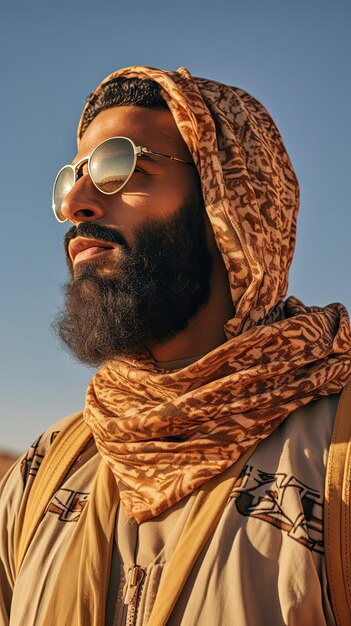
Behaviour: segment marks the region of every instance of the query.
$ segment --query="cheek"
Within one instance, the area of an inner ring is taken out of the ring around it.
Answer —
[[[172,213],[173,211],[178,209],[186,203],[193,202],[198,205],[203,203],[200,181],[196,171],[192,168],[188,168],[185,173],[182,171],[182,176],[178,175],[180,171],[176,170],[176,174],[170,177],[160,185],[157,196],[157,202],[163,209],[164,213]]]
[[[197,173],[193,168],[181,172],[175,166],[173,170],[163,174],[145,176],[141,174],[135,174],[116,200],[111,199],[114,217],[118,217],[118,221],[121,227],[125,227],[132,230],[146,219],[161,219],[172,215],[182,206],[192,200],[197,204],[202,203],[202,197],[200,183]]]
[[[131,189],[126,193],[122,195],[122,201],[120,209],[120,215],[122,219],[123,215],[130,223],[137,223],[147,218],[160,218],[171,215],[183,205],[185,201],[194,196],[194,191],[191,186],[181,185],[174,180],[168,180],[167,183],[144,185],[143,190],[133,192]]]

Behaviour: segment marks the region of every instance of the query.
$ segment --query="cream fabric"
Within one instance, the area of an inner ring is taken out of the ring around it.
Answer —
[[[169,622],[170,626],[244,626],[248,624],[273,625],[335,626],[328,600],[323,552],[322,511],[325,469],[337,399],[334,395],[295,411],[268,439],[260,443],[243,475],[240,487],[235,489],[216,530],[199,559],[181,595]],[[94,477],[101,460],[93,443],[82,455],[51,503],[31,545],[15,586],[13,579],[13,564],[11,540],[15,516],[21,500],[26,498],[37,466],[52,438],[52,433],[62,428],[62,421],[45,434],[22,462],[23,475],[27,472],[25,492],[19,461],[3,484],[1,496],[1,542],[0,549],[2,626],[41,626],[55,577],[82,509],[88,500]],[[136,626],[146,626],[162,573],[172,554],[196,494],[195,492],[158,517],[138,525],[133,521],[127,521],[123,509],[119,507],[115,528],[115,539],[107,604],[106,626],[121,626],[129,617],[122,604],[127,570],[136,563],[146,571],[138,602],[138,610],[134,617]],[[12,599],[12,611],[10,620],[7,613]]]

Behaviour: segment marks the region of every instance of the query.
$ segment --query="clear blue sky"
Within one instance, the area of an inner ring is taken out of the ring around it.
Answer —
[[[76,126],[85,98],[106,74],[120,67],[137,64],[173,69],[183,65],[195,74],[243,87],[263,102],[277,122],[297,173],[301,188],[301,207],[298,225],[298,240],[289,290],[309,304],[323,305],[333,301],[342,301],[351,309],[350,277],[351,259],[351,217],[348,185],[351,177],[350,72],[351,48],[351,5],[348,1],[298,0],[234,0],[120,1],[62,0],[58,2],[13,0],[2,9],[0,33],[1,83],[1,278],[2,292],[0,312],[2,364],[1,381],[0,446],[17,451],[24,449],[52,422],[84,405],[85,388],[93,372],[73,361],[59,346],[49,327],[60,302],[60,286],[66,278],[62,241],[66,226],[57,224],[51,212],[51,186],[57,170],[74,156]]]

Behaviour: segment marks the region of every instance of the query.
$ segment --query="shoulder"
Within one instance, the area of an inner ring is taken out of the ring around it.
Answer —
[[[319,447],[328,447],[331,439],[335,417],[340,399],[340,394],[336,394],[323,397],[317,400],[313,401],[294,410],[280,427],[284,434],[292,439],[297,439],[300,445],[307,442],[311,445],[315,444]]]
[[[81,416],[82,420],[82,412],[78,412],[67,416],[54,423],[35,440],[24,454],[20,458],[3,479],[3,483],[12,483],[12,479],[16,480],[20,479],[22,483],[23,491],[26,491],[31,485],[45,456],[59,433],[67,428],[73,421]]]
[[[13,586],[15,578],[13,549],[15,526],[20,511],[26,502],[34,480],[40,466],[47,452],[58,434],[80,415],[76,413],[64,418],[51,425],[42,435],[37,438],[29,448],[15,463],[7,472],[0,483],[0,569],[4,578],[4,586],[9,589]]]
[[[280,531],[280,539],[285,541],[290,554],[291,546],[300,544],[300,548],[306,548],[314,553],[324,554],[323,523],[323,505],[328,458],[334,422],[339,400],[339,395],[331,395],[309,403],[293,411],[283,423],[270,435],[261,441],[251,456],[233,490],[231,497],[241,526],[254,524],[256,534],[254,540],[258,551],[262,535],[260,528],[264,529],[272,539],[277,537],[276,530]]]
[[[259,471],[265,473],[288,476],[293,480],[298,480],[323,493],[329,449],[333,431],[334,422],[340,395],[330,395],[309,403],[296,409],[267,438],[262,440],[250,459],[250,463]]]
[[[319,442],[328,446],[331,438],[335,418],[341,394],[335,394],[326,396],[302,406],[294,411],[286,421],[286,429],[293,434],[304,435],[313,441]]]
[[[41,464],[56,437],[61,431],[65,429],[76,419],[83,415],[81,412],[66,416],[53,424],[31,444],[27,451],[23,454],[7,472],[0,483],[0,515],[3,528],[11,526],[18,514],[19,509],[27,499],[32,485]]]

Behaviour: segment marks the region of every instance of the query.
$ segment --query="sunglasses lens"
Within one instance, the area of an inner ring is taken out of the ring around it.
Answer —
[[[74,185],[75,181],[75,176],[74,167],[68,165],[61,169],[61,170],[58,174],[54,184],[52,201],[53,209],[55,216],[59,222],[64,222],[67,218],[62,214],[61,207],[65,197],[70,191]]]
[[[132,142],[128,138],[116,137],[105,141],[94,150],[91,156],[89,168],[91,177],[94,183],[99,190],[105,193],[114,193],[120,189],[126,182],[132,173],[136,159]]]

